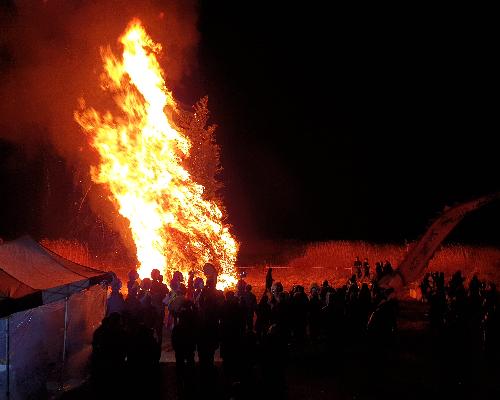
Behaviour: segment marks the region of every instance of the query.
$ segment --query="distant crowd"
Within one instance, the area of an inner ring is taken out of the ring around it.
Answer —
[[[353,265],[351,269],[351,273],[354,273],[359,280],[363,278],[368,279],[373,278],[375,282],[380,280],[384,275],[389,275],[393,273],[393,268],[391,262],[388,260],[375,262],[375,271],[374,276],[372,272],[370,264],[368,258],[364,258],[363,262],[361,262],[360,257],[356,256]]]
[[[432,272],[426,273],[420,285],[422,301],[429,303],[429,318],[431,326],[434,330],[446,332],[448,340],[455,341],[458,347],[468,350],[482,349],[487,361],[492,362],[498,362],[500,353],[500,320],[499,297],[495,283],[481,281],[475,273],[467,285],[461,271],[456,271],[447,284],[445,280],[444,272]]]

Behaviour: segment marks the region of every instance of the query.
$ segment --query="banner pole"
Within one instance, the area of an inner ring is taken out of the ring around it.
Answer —
[[[64,330],[63,343],[62,364],[60,382],[60,390],[63,390],[64,386],[64,381],[63,383],[66,357],[67,347],[67,336],[68,314],[68,297],[66,297],[65,300],[64,322]]]
[[[6,337],[6,398],[9,399],[10,397],[10,333],[9,335],[10,327],[10,316],[7,317],[6,325],[6,329],[5,333]]]

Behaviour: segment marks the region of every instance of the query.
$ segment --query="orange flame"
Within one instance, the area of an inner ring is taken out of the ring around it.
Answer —
[[[203,198],[204,187],[193,180],[182,164],[189,155],[191,142],[174,124],[167,114],[176,112],[177,106],[171,92],[166,88],[164,75],[155,54],[161,50],[161,45],[154,42],[148,35],[139,20],[133,20],[119,41],[124,47],[122,60],[117,59],[109,48],[102,51],[105,73],[103,77],[103,89],[113,92],[116,104],[124,115],[114,117],[109,111],[102,114],[92,108],[86,109],[82,99],[82,112],[75,112],[75,118],[91,139],[91,144],[100,154],[100,165],[91,167],[91,175],[94,182],[107,185],[111,193],[110,199],[117,207],[121,215],[128,219],[136,247],[140,278],[149,277],[152,269],[157,268],[169,277],[177,269],[185,275],[191,270],[200,271],[204,264],[210,262],[219,269],[217,288],[224,288],[236,284],[234,267],[239,246],[223,221],[223,213],[216,203]]]

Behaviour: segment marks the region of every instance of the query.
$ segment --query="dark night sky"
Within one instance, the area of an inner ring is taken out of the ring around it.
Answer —
[[[199,24],[198,69],[176,94],[181,99],[191,103],[206,93],[221,148],[225,187],[224,197],[234,229],[241,241],[257,238],[319,240],[331,239],[365,239],[379,241],[415,239],[444,206],[500,190],[496,138],[498,134],[498,77],[497,44],[486,11],[428,8],[422,9],[341,8],[329,2],[279,2],[218,0],[199,2]],[[39,229],[29,220],[39,213],[35,200],[42,198],[43,184],[40,174],[5,167],[7,155],[18,154],[19,150],[3,142],[0,147],[2,190],[2,235]],[[500,206],[493,204],[462,223],[452,239],[500,244],[497,230]]]
[[[264,235],[310,239],[346,238],[380,240],[398,240],[416,238],[444,205],[499,190],[497,146],[498,122],[498,62],[495,55],[496,45],[489,22],[470,10],[439,9],[344,9],[319,2],[293,5],[289,2],[271,6],[266,2],[202,1],[200,61],[214,119],[220,126],[219,137],[223,149],[228,206],[238,230],[244,231],[246,223]],[[455,236],[457,240],[477,238],[498,242],[499,206],[491,206],[464,222]]]

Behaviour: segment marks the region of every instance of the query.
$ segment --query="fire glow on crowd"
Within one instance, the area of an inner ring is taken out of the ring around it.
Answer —
[[[234,267],[238,250],[238,244],[223,221],[225,216],[216,202],[203,199],[204,187],[193,180],[182,164],[189,156],[191,140],[176,127],[171,116],[179,110],[172,94],[166,87],[164,73],[156,57],[162,46],[150,38],[139,20],[132,20],[119,40],[123,48],[122,58],[118,59],[109,48],[101,50],[104,63],[103,88],[111,93],[123,115],[112,115],[109,111],[101,113],[92,108],[86,108],[82,99],[82,112],[75,112],[75,119],[89,136],[92,145],[100,155],[99,165],[92,167],[91,174],[94,182],[108,186],[110,193],[109,198],[128,221],[136,247],[139,266],[138,272],[141,278],[149,277],[152,269],[159,268],[169,279],[174,271],[179,270],[185,275],[194,268],[199,272],[206,262],[214,264],[219,271],[217,287],[221,289],[235,284],[237,280]]]

